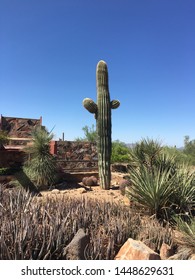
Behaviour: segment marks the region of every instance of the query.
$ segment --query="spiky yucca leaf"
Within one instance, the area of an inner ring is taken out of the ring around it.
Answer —
[[[177,228],[181,233],[181,235],[178,235],[177,240],[177,241],[180,245],[184,245],[185,247],[190,248],[192,254],[194,254],[195,252],[195,217],[189,217],[189,221],[188,222],[184,221],[181,217],[176,217],[175,220],[177,224]]]
[[[145,207],[149,209],[151,214],[155,214],[157,216],[161,215],[170,205],[170,197],[174,192],[174,188],[175,176],[170,177],[171,173],[169,168],[163,170],[163,172],[157,168],[153,170],[153,173],[148,172],[147,168],[143,166],[142,168],[138,169],[132,168],[130,171],[130,178],[132,185],[129,189],[129,195],[136,201]]]
[[[176,186],[175,191],[172,197],[173,204],[174,204],[178,213],[191,213],[192,209],[195,209],[195,173],[190,171],[189,167],[186,165],[182,165],[177,169],[176,178]]]
[[[130,158],[132,165],[137,166],[144,165],[149,169],[151,169],[155,164],[160,154],[161,154],[162,148],[160,144],[157,140],[153,140],[148,138],[146,139],[142,139],[140,142],[136,143],[135,147],[133,148],[132,149],[130,153]]]

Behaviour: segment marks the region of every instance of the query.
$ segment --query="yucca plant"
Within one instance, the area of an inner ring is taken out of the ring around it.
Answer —
[[[143,206],[144,208],[148,209],[151,215],[156,215],[157,218],[166,217],[167,214],[170,207],[170,199],[175,190],[175,175],[171,177],[171,171],[168,167],[162,171],[160,168],[154,168],[152,173],[148,172],[148,169],[144,166],[141,168],[130,168],[130,176],[131,186],[128,190],[128,194],[130,197],[132,199]]]
[[[131,165],[136,167],[144,165],[150,171],[152,171],[153,166],[155,165],[158,159],[160,154],[161,154],[162,150],[161,144],[156,140],[151,139],[147,138],[148,139],[143,139],[139,142],[131,149],[130,154],[130,161]]]
[[[131,159],[133,163],[130,168],[130,178],[132,186],[129,191],[130,196],[139,203],[147,208],[151,214],[168,219],[172,217],[170,215],[189,212],[194,208],[195,202],[195,177],[188,166],[177,162],[175,155],[172,155],[164,150],[157,141],[146,139],[137,144],[131,152]]]
[[[57,165],[55,159],[50,153],[50,142],[53,138],[53,134],[48,132],[45,128],[41,127],[36,127],[34,131],[32,133],[32,141],[31,145],[26,148],[26,151],[28,155],[28,158],[24,166],[24,171],[26,175],[30,177],[37,187],[47,186],[50,185],[54,184],[54,183],[56,179],[57,169]]]
[[[189,217],[188,221],[184,221],[182,217],[177,216],[175,219],[176,223],[176,229],[180,232],[175,239],[178,244],[182,249],[181,251],[185,251],[189,255],[195,254],[195,217]]]
[[[175,186],[175,191],[172,196],[171,199],[173,206],[175,210],[175,213],[184,214],[188,215],[189,213],[190,215],[194,208],[195,210],[195,173],[190,171],[190,170],[189,166],[185,165],[181,165],[177,167]]]

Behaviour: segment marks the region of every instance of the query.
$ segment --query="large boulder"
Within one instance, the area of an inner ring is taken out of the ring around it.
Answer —
[[[121,248],[118,253],[115,257],[115,260],[159,260],[161,259],[159,255],[143,243],[144,242],[134,240],[130,238],[124,243],[124,244]]]
[[[76,234],[72,240],[64,249],[63,256],[64,256],[66,260],[84,260],[85,258],[85,253],[84,255],[85,249],[86,247],[89,242],[89,237],[85,232],[82,228],[78,230]]]

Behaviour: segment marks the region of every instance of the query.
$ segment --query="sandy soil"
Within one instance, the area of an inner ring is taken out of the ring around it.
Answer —
[[[122,204],[127,205],[129,205],[129,201],[128,198],[122,195],[120,189],[119,191],[119,186],[120,182],[125,174],[123,173],[112,173],[111,188],[108,190],[103,190],[99,185],[97,186],[92,186],[91,188],[83,186],[82,182],[78,183],[66,183],[66,182],[59,185],[54,189],[49,191],[43,191],[41,192],[43,196],[57,196],[61,195],[66,196],[77,198],[87,197],[88,198],[101,200],[113,202]]]

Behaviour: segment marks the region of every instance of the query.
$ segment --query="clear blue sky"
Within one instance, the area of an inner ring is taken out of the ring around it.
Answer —
[[[117,109],[112,111],[112,139],[130,143],[134,142],[146,137],[161,140],[164,144],[182,146],[185,135],[189,135],[191,139],[195,139],[195,0],[64,0],[0,0],[0,115],[33,118],[43,117],[43,123],[49,130],[53,128],[56,138],[61,137],[63,131],[67,140],[73,140],[77,137],[84,137],[82,126],[95,124],[95,119],[82,105],[82,100],[87,97],[96,100],[96,79],[95,75],[97,62],[102,59],[107,62],[109,71],[109,86],[111,98],[120,100],[121,106]]]

